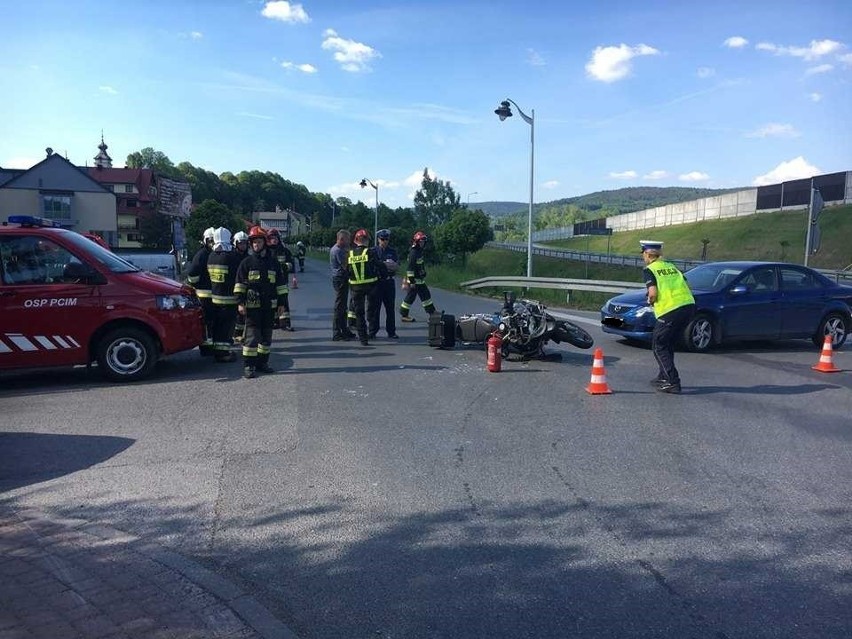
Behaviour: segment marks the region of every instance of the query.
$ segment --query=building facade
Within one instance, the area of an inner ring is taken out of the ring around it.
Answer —
[[[89,232],[102,236],[112,247],[117,241],[116,197],[113,192],[92,178],[88,174],[48,147],[45,159],[27,170],[0,170],[0,220],[6,220],[9,215],[30,215],[54,220],[63,227],[82,233]]]

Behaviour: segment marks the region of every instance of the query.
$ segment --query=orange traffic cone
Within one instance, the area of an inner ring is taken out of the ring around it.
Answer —
[[[814,370],[828,373],[835,372],[841,372],[841,370],[835,366],[832,360],[832,336],[826,334],[820,358],[817,364],[811,367]]]
[[[596,348],[594,353],[593,364],[590,383],[586,388],[587,392],[594,395],[605,394],[611,394],[612,392],[606,381],[606,377],[603,352],[601,348]]]
[[[295,275],[293,275],[292,278],[291,284],[291,288],[296,289],[298,288],[298,281]]]

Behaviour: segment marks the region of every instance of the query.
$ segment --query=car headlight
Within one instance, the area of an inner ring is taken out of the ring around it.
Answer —
[[[634,313],[635,317],[641,317],[648,313],[653,313],[653,307],[649,305],[638,307]]]
[[[164,295],[156,296],[157,307],[161,310],[175,310],[196,307],[200,305],[197,299],[186,295],[177,294],[175,295]]]

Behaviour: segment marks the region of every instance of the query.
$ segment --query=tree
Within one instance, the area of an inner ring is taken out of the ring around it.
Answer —
[[[195,207],[185,225],[187,245],[193,248],[202,239],[204,230],[210,227],[224,227],[230,230],[232,234],[245,229],[245,224],[243,220],[225,205],[209,198]]]
[[[173,163],[165,154],[150,147],[146,147],[139,151],[129,154],[126,159],[126,166],[129,168],[148,168],[153,170],[156,174],[163,175],[170,178],[180,178],[180,173]]]
[[[147,249],[162,250],[169,250],[172,245],[172,222],[171,217],[157,213],[150,213],[139,217],[139,228],[142,246]]]
[[[429,176],[427,166],[423,172],[421,187],[416,193],[414,198],[415,214],[418,224],[423,227],[430,228],[438,226],[450,220],[455,212],[461,208],[459,195],[454,190],[449,183],[438,179],[434,179]]]
[[[466,264],[466,258],[468,254],[479,250],[494,237],[490,225],[490,219],[481,210],[471,211],[465,208],[456,211],[450,221],[438,227],[435,232],[437,244],[443,253],[450,253],[461,256],[462,264]]]

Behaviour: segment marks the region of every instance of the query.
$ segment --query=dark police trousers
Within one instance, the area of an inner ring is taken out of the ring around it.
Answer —
[[[380,318],[382,307],[384,307],[386,319],[386,329],[388,336],[396,334],[395,316],[396,310],[395,306],[396,286],[394,278],[390,277],[388,278],[379,280],[376,286],[376,301],[374,305],[374,310],[372,314],[368,313],[369,334],[374,335],[378,332],[380,325]]]
[[[695,304],[690,304],[675,309],[658,318],[655,324],[652,335],[652,350],[659,367],[659,377],[672,384],[680,384],[679,374],[674,364],[674,346],[678,342],[683,330],[692,318],[695,311]]]
[[[373,282],[366,284],[358,284],[354,285],[350,284],[350,294],[356,317],[356,329],[358,336],[362,341],[368,338],[366,318],[376,312],[377,298],[377,282]],[[366,302],[366,314],[365,311],[365,300]]]

